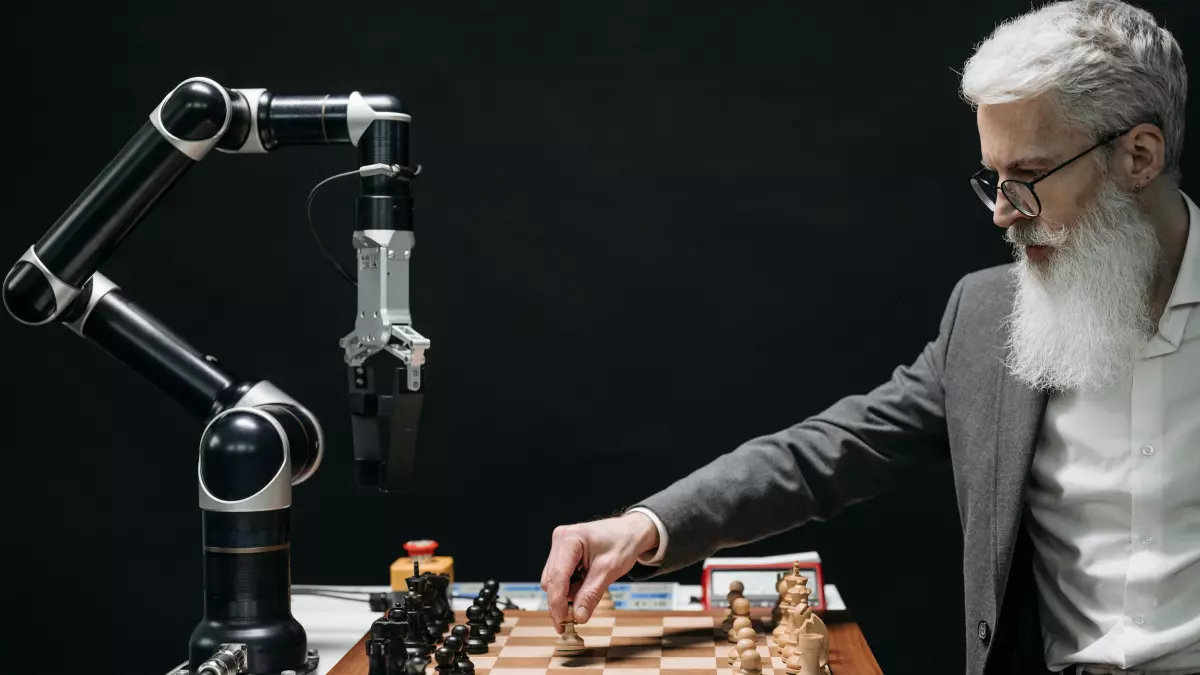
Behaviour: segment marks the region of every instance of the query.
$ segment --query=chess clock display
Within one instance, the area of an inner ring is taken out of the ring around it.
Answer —
[[[710,558],[705,561],[702,573],[701,600],[705,609],[721,609],[730,607],[727,598],[730,584],[736,580],[744,585],[743,595],[752,607],[774,607],[779,599],[778,584],[781,579],[796,570],[808,580],[807,586],[812,592],[808,600],[814,611],[825,611],[826,601],[821,563],[814,553],[766,558]]]

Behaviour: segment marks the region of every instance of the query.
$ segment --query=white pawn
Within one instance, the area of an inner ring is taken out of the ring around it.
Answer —
[[[731,648],[728,657],[730,664],[736,669],[738,666],[738,662],[740,659],[740,655],[748,649],[755,649],[755,641],[752,639],[740,639],[735,647]]]
[[[564,622],[564,633],[558,636],[555,646],[556,653],[576,653],[585,650],[585,644],[583,638],[576,632],[574,618],[570,618]],[[567,611],[567,617],[573,617],[573,604],[568,602]]]
[[[732,624],[736,617],[733,607],[735,601],[739,598],[743,598],[744,588],[744,584],[740,581],[736,580],[730,583],[729,591],[727,595],[727,601],[728,607],[722,623],[722,629],[727,632],[732,629]]]
[[[761,655],[754,649],[749,649],[742,653],[741,660],[741,673],[744,675],[762,675],[762,670]]]

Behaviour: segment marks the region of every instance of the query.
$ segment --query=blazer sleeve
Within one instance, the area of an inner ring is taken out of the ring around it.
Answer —
[[[719,549],[755,541],[813,520],[827,520],[851,505],[884,493],[915,469],[950,456],[944,405],[943,370],[963,288],[961,280],[952,291],[936,338],[925,346],[911,365],[897,367],[889,380],[868,393],[844,398],[822,412],[785,429],[750,440],[637,504],[658,516],[670,537],[657,568],[636,567],[632,576],[642,578],[670,572],[704,559]]]

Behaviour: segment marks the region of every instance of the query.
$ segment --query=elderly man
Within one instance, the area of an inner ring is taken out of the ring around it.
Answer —
[[[846,399],[792,427],[749,441],[615,518],[556,528],[542,580],[554,619],[562,622],[571,595],[577,621],[586,621],[605,587],[639,562],[660,573],[692,564],[722,547],[745,543],[817,519],[830,519],[848,505],[881,493],[922,464],[947,459],[952,463],[965,542],[966,673],[1200,673],[1200,259],[1200,210],[1179,188],[1186,91],[1185,64],[1177,42],[1150,14],[1116,0],[1076,0],[1047,6],[999,26],[965,64],[961,92],[976,112],[983,166],[969,181],[1014,249],[1016,264],[972,273],[956,284],[935,339],[875,391]],[[589,570],[580,588],[570,587],[570,575],[580,564]]]

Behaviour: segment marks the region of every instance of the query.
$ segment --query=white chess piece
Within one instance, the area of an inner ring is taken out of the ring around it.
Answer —
[[[792,675],[824,675],[824,670],[819,658],[824,647],[825,639],[817,633],[798,635],[798,647],[792,657],[788,659],[785,665],[788,673]]]
[[[762,662],[761,655],[753,648],[742,653],[740,661],[742,675],[762,675]]]
[[[728,657],[729,662],[736,670],[738,661],[740,660],[740,655],[748,649],[755,649],[755,641],[752,639],[740,639],[735,647],[731,648]]]
[[[575,631],[575,622],[570,619],[564,623],[564,633],[559,636],[556,642],[555,647],[556,652],[563,653],[574,653],[584,651],[585,645],[583,638]],[[568,617],[573,617],[573,611],[572,604],[568,603],[567,613]]]

